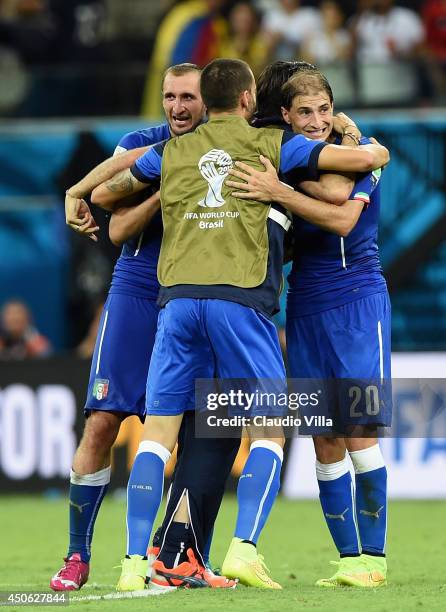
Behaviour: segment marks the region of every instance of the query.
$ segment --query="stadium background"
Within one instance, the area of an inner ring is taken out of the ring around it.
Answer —
[[[39,331],[49,339],[54,350],[50,358],[31,361],[0,360],[0,492],[47,492],[54,496],[66,490],[72,457],[82,426],[82,408],[88,373],[88,340],[94,333],[96,316],[106,292],[113,264],[119,253],[107,240],[106,219],[98,215],[101,232],[98,246],[68,231],[64,223],[63,194],[65,189],[108,155],[124,132],[159,123],[162,115],[145,113],[158,107],[159,90],[147,87],[159,67],[154,64],[161,30],[165,62],[207,58],[218,53],[219,36],[237,2],[211,0],[199,3],[204,27],[199,49],[176,44],[180,38],[174,27],[162,29],[172,11],[194,4],[133,0],[131,12],[124,0],[75,0],[68,2],[33,0],[0,1],[0,306],[15,297],[27,303]],[[322,65],[333,85],[338,110],[350,112],[365,134],[374,136],[390,147],[393,160],[383,175],[380,239],[382,262],[391,292],[393,311],[394,376],[413,379],[410,401],[416,406],[419,378],[443,378],[446,367],[446,212],[445,189],[446,123],[444,77],[446,50],[446,8],[433,45],[428,28],[418,51],[384,62],[361,62],[358,50],[344,60]],[[383,448],[389,462],[390,490],[392,497],[446,497],[446,438],[443,431],[418,428],[411,439],[411,423],[407,423],[402,439],[384,440]],[[291,498],[316,496],[311,446],[307,440],[294,440],[288,451],[282,491]],[[120,435],[114,457],[114,487],[124,486],[138,437],[138,423],[128,424]],[[360,8],[372,3],[338,2],[346,17],[346,28],[353,27]],[[398,2],[426,18],[429,2]],[[254,2],[260,12],[275,6],[274,0]],[[218,4],[222,12],[218,19],[205,11]],[[397,410],[403,410],[408,397],[406,386]],[[243,463],[243,453],[234,469],[235,476]],[[318,6],[320,2],[302,2],[302,6]]]

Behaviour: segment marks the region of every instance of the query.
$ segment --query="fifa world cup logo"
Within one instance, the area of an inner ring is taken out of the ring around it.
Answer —
[[[219,207],[226,203],[221,193],[224,181],[233,165],[232,160],[229,154],[222,150],[212,149],[200,158],[198,165],[201,174],[208,184],[208,190],[206,196],[197,203],[203,207]]]

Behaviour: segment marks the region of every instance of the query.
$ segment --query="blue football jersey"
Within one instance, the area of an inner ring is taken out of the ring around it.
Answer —
[[[144,297],[156,300],[159,290],[159,285],[157,277],[157,266],[163,230],[161,213],[159,211],[140,235],[130,239],[123,244],[122,251],[114,269],[110,291],[110,294],[124,294],[136,297]],[[151,128],[134,131],[123,136],[116,147],[115,154],[139,147],[152,145],[171,137],[168,124],[164,124]],[[145,197],[149,196],[144,191]]]
[[[126,150],[152,145],[167,139],[171,137],[170,129],[167,123],[158,126],[137,130],[126,134],[121,138],[114,152],[122,152]]]
[[[380,188],[379,183],[381,170],[358,175],[350,198],[364,203],[365,207],[355,227],[348,236],[344,238],[330,232],[325,231],[297,217],[293,217],[294,248],[292,269],[288,277],[289,288],[287,304],[287,317],[297,317],[324,311],[348,303],[366,296],[386,291],[387,287],[382,272],[377,241],[380,206]]]

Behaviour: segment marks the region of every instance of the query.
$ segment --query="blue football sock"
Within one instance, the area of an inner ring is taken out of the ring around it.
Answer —
[[[387,472],[381,452],[378,444],[363,450],[351,452],[350,455],[355,469],[356,491],[356,509],[360,539],[363,553],[374,555],[384,555],[385,551],[387,520]]]
[[[128,535],[127,548],[127,555],[138,555],[145,556],[150,539],[154,521],[160,505],[162,497],[164,480],[164,467],[171,454],[163,445],[150,441],[142,441],[140,445],[131,472],[127,488],[127,531]]]
[[[96,518],[101,504],[107,490],[110,479],[110,466],[92,474],[80,475],[71,470],[69,498],[69,514],[70,536],[68,553],[68,557],[75,552],[80,553],[82,561],[89,563],[91,555],[91,545]]]
[[[244,468],[239,480],[237,492],[238,506],[238,512],[235,536],[243,540],[247,540],[256,544],[259,536],[266,522],[280,487],[280,475],[283,457],[283,449],[276,443],[263,440],[253,443]]]
[[[360,554],[360,547],[355,516],[355,510],[352,480],[346,458],[338,462],[329,464],[323,464],[316,460],[316,471],[320,494],[320,501],[326,522],[334,542],[341,556],[354,556]]]
[[[212,543],[214,528],[212,528],[207,541],[204,548],[202,558],[203,556],[203,561],[205,565],[209,563],[210,555],[210,551]]]

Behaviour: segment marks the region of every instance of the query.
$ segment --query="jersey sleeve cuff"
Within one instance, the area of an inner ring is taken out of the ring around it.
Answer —
[[[140,182],[143,183],[147,183],[147,184],[152,182],[152,179],[148,179],[138,167],[136,162],[135,162],[130,169],[131,174]]]
[[[353,197],[353,200],[362,202],[364,205],[364,210],[367,208],[370,203],[370,197],[368,193],[362,192],[356,192]]]
[[[319,176],[318,165],[319,156],[322,149],[329,143],[321,142],[316,145],[312,150],[309,157],[308,165],[308,169],[309,173],[308,180],[318,180]]]

